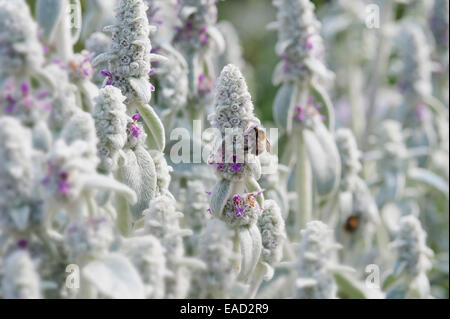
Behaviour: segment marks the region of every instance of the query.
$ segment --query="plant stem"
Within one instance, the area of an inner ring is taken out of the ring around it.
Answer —
[[[299,130],[297,134],[297,145],[296,149],[297,153],[297,162],[295,171],[296,177],[296,183],[298,206],[298,210],[295,219],[295,233],[297,237],[299,235],[299,231],[305,227],[307,223],[311,220],[313,204],[312,199],[313,199],[312,186],[312,175],[311,168],[304,140],[303,130]]]

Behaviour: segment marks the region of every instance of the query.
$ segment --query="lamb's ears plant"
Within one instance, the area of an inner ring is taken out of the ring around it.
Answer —
[[[2,225],[10,230],[15,229],[22,231],[26,229],[31,212],[31,205],[33,190],[35,183],[35,173],[33,167],[33,152],[31,135],[31,131],[21,125],[19,121],[12,117],[4,116],[0,118],[0,157],[2,165],[0,167],[0,190],[2,194],[0,197],[0,212],[4,217],[3,222],[8,221],[8,219],[13,225]]]
[[[149,207],[144,213],[145,219],[144,231],[149,233],[158,238],[165,250],[165,254],[167,262],[167,268],[170,273],[166,278],[166,291],[165,298],[185,298],[189,290],[190,282],[190,269],[203,269],[205,264],[197,259],[186,257],[183,244],[183,237],[192,235],[191,229],[181,229],[179,221],[184,215],[176,211],[175,206],[175,200],[170,193],[156,197],[150,202]]]
[[[185,58],[187,62],[189,70],[189,100],[188,105],[191,119],[194,120],[202,119],[204,110],[212,101],[213,85],[209,82],[216,77],[214,62],[212,57],[215,49],[222,53],[226,45],[221,34],[215,26],[217,15],[216,0],[195,1],[191,0],[183,0],[180,4],[178,14],[180,25],[178,26],[172,42],[175,48],[179,49]]]
[[[129,114],[137,110],[140,113],[145,124],[145,129],[148,135],[147,142],[150,149],[156,149],[162,152],[165,146],[165,139],[164,126],[152,107],[149,105],[154,87],[149,81],[149,74],[151,70],[151,62],[157,60],[162,60],[163,58],[157,55],[151,53],[152,47],[149,37],[150,32],[154,32],[155,28],[149,25],[146,13],[147,7],[143,1],[120,0],[116,12],[116,24],[105,28],[105,31],[112,32],[112,42],[110,51],[99,55],[92,61],[92,65],[95,66],[107,61],[109,62],[109,71],[104,72],[107,77],[104,83],[106,85],[112,85],[119,88],[126,97],[125,105],[127,105]],[[128,15],[131,11],[132,15]]]
[[[299,256],[298,261],[295,265],[297,272],[297,279],[295,282],[295,293],[297,298],[315,299],[317,298],[322,299],[324,298],[331,299],[337,298],[338,289],[341,294],[353,298],[366,298],[366,294],[362,289],[363,286],[353,277],[354,269],[350,267],[339,264],[334,256],[334,252],[342,247],[335,242],[332,229],[325,224],[319,221],[313,221],[308,223],[306,228],[301,231],[302,237],[298,248],[299,252]]]
[[[241,134],[259,125],[259,121],[253,113],[253,106],[244,77],[236,66],[227,65],[222,71],[218,81],[215,104],[216,108],[215,112],[209,116],[212,126],[220,130],[222,134],[219,149],[213,150],[211,164],[217,167],[217,175],[221,178],[212,191],[210,205],[213,216],[226,222],[229,227],[235,231],[236,240],[239,244],[235,247],[241,256],[238,279],[244,282],[248,281],[257,264],[261,254],[262,244],[261,234],[256,224],[264,204],[263,191],[256,180],[260,178],[260,164],[257,156],[253,156],[249,150],[242,162],[239,162],[238,154],[244,151],[244,144],[235,142],[228,129],[237,130]],[[222,145],[229,149],[233,149],[233,161],[223,160],[222,154],[227,153]]]
[[[275,201],[271,200],[264,200],[264,209],[258,221],[258,227],[261,233],[262,241],[262,250],[260,258],[250,281],[249,298],[254,298],[263,279],[267,281],[272,279],[274,272],[274,268],[281,260],[283,253],[282,251],[284,242],[287,238],[284,221],[279,208]]]
[[[116,252],[111,252],[111,247],[115,238],[113,223],[108,219],[104,217],[86,218],[69,224],[64,235],[64,240],[70,262],[75,262],[81,269],[80,288],[76,291],[77,297],[84,298],[108,297],[111,298],[132,298],[139,299],[144,298],[144,287],[141,278],[133,264],[123,254]]]
[[[233,286],[236,282],[236,263],[239,263],[240,256],[234,250],[234,240],[235,234],[225,223],[217,219],[211,219],[199,235],[198,258],[205,263],[206,268],[198,271],[194,273],[193,281],[191,291],[192,297],[203,298],[225,298],[236,297],[230,293]]]
[[[124,239],[124,240],[121,244],[121,250],[130,260],[139,272],[143,281],[145,292],[145,298],[160,299],[165,296],[165,278],[169,275],[171,275],[166,266],[166,262],[165,251],[162,245],[157,238],[151,235],[147,235],[143,236],[138,236]]]
[[[1,266],[2,279],[1,292],[2,297],[8,299],[38,299],[42,298],[41,284],[41,280],[37,270],[37,266],[27,250],[16,250],[5,257],[4,263]]]
[[[278,9],[277,21],[273,23],[268,27],[278,30],[278,42],[275,50],[282,60],[277,67],[274,73],[274,84],[282,84],[274,103],[274,118],[278,126],[284,130],[292,147],[286,147],[288,154],[282,154],[282,164],[289,165],[294,157],[296,161],[296,186],[298,194],[298,214],[295,229],[301,229],[313,218],[314,196],[315,191],[319,196],[327,196],[333,193],[339,184],[340,172],[340,164],[339,157],[333,136],[334,124],[334,113],[332,103],[326,91],[321,83],[333,78],[333,74],[327,70],[322,61],[323,49],[322,40],[320,36],[320,24],[316,19],[314,13],[314,5],[308,0],[274,0],[274,4]]]
[[[58,56],[66,63],[73,57],[73,46],[78,40],[80,35],[81,29],[82,10],[80,0],[38,0],[36,3],[36,18],[43,31],[43,37],[47,44],[54,44],[56,48]],[[72,23],[80,23],[80,26],[72,25]]]
[[[135,192],[127,186],[113,179],[97,173],[96,168],[97,162],[92,160],[90,156],[90,146],[85,141],[77,140],[68,145],[64,140],[61,139],[56,141],[48,155],[47,162],[47,175],[42,177],[42,186],[45,191],[46,204],[47,206],[44,224],[51,230],[50,226],[55,213],[62,207],[66,210],[71,220],[76,220],[82,217],[89,216],[95,217],[97,213],[95,202],[93,195],[95,190],[103,190],[116,192],[124,196],[131,203],[135,203],[137,200]]]
[[[24,0],[12,1],[1,0],[0,5],[0,30],[1,48],[9,54],[2,54],[0,60],[2,67],[0,73],[0,89],[3,89],[11,77],[19,78],[19,82],[23,80],[37,79],[52,89],[55,87],[54,82],[48,74],[43,69],[44,57],[42,47],[38,40],[38,26],[32,18],[29,7]]]
[[[397,258],[392,275],[386,279],[390,281],[383,284],[384,289],[388,289],[387,298],[394,298],[398,297],[409,298],[430,298],[430,284],[426,274],[432,267],[431,259],[434,255],[433,251],[426,245],[426,234],[421,225],[420,221],[414,215],[408,215],[400,218],[399,223],[399,229],[394,241],[391,243],[391,247],[397,251]]]

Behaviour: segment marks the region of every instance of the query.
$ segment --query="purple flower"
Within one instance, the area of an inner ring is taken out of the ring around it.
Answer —
[[[28,240],[24,238],[22,238],[17,241],[17,246],[21,249],[26,249],[28,246]]]
[[[61,194],[66,196],[69,195],[70,191],[70,184],[65,181],[61,181],[58,185],[58,190]]]
[[[30,86],[28,82],[22,82],[20,86],[20,89],[23,97],[25,97],[29,95],[30,91]]]
[[[306,115],[304,111],[302,106],[301,105],[297,105],[299,106],[296,106],[297,113],[296,117],[297,121],[304,121],[306,119]]]
[[[141,131],[138,125],[137,125],[133,123],[130,127],[130,131],[132,135],[136,138],[140,137]]]
[[[139,113],[135,113],[137,114],[133,115],[132,119],[136,122],[136,121],[140,120],[141,117]]]
[[[16,105],[16,101],[11,95],[7,95],[6,100],[8,103],[8,105],[5,111],[7,113],[12,113]]]
[[[217,170],[222,170],[224,168],[224,164],[222,163],[218,163],[217,166]]]
[[[233,171],[233,172],[240,173],[241,173],[242,165],[241,163],[233,163],[232,162],[231,167]]]
[[[104,76],[108,78],[107,82],[106,82],[105,86],[108,86],[112,84],[113,82],[113,76],[111,72],[110,74],[110,72],[106,70],[102,70],[100,73]]]
[[[238,216],[242,216],[244,211],[244,208],[238,205],[236,205],[234,210],[237,217]]]

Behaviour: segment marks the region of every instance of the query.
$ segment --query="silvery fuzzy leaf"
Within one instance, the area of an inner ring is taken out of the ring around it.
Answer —
[[[38,23],[44,32],[43,35],[45,39],[48,43],[52,41],[57,26],[64,12],[65,6],[64,1],[60,0],[37,0],[35,9],[36,15],[36,19]]]
[[[30,209],[28,205],[23,205],[23,206],[16,208],[12,209],[9,213],[9,214],[17,228],[21,231],[24,231],[27,227],[30,214]]]
[[[278,85],[283,82],[286,77],[286,76],[283,70],[285,65],[283,60],[276,65],[272,78],[273,85],[277,86]]]
[[[449,187],[447,182],[442,178],[431,171],[421,168],[415,167],[408,170],[408,178],[427,185],[438,190],[448,197],[449,195]]]
[[[146,132],[148,133],[147,142],[150,149],[158,150],[162,152],[165,147],[165,130],[163,125],[160,119],[154,110],[151,106],[147,104],[143,105],[138,104],[137,108],[145,123]]]
[[[278,55],[282,55],[285,51],[287,47],[291,45],[293,41],[293,39],[287,39],[281,42],[280,41],[276,43],[275,50]]]
[[[217,46],[217,48],[218,52],[215,54],[220,54],[224,52],[226,44],[224,38],[220,32],[216,27],[213,26],[209,26],[207,30],[208,35],[213,39]]]
[[[112,254],[101,260],[92,261],[82,269],[82,275],[103,294],[114,299],[143,299],[145,295],[144,292],[144,286],[140,277],[137,271],[128,259],[121,255],[117,254]]]
[[[151,99],[152,95],[150,87],[150,85],[147,78],[143,77],[142,78],[138,78],[130,77],[129,80],[130,86],[134,89],[139,100],[145,105],[149,103]]]
[[[351,216],[353,211],[353,196],[352,192],[348,191],[344,192],[340,192],[339,195],[339,208],[341,216]]]
[[[238,236],[240,245],[241,259],[241,266],[239,275],[238,279],[242,281],[246,281],[250,279],[251,274],[255,268],[259,260],[261,253],[262,245],[262,241],[260,231],[256,225],[250,225],[249,227],[245,226],[238,229]]]
[[[82,81],[78,86],[81,92],[84,96],[84,100],[89,110],[89,111],[93,111],[95,106],[94,102],[95,96],[96,98],[99,94],[99,90],[97,86],[91,82],[89,81]]]
[[[331,100],[328,94],[324,88],[319,84],[315,81],[311,81],[311,90],[314,96],[315,100],[321,103],[323,107],[320,111],[324,110],[325,113],[320,112],[325,116],[325,122],[327,127],[330,132],[334,132],[335,120],[335,114],[333,105]]]
[[[344,294],[347,297],[351,299],[366,299],[366,295],[362,287],[362,283],[359,282],[355,279],[345,274],[339,273],[335,273],[334,276],[336,283],[339,288],[339,292]]]
[[[150,54],[150,59],[152,62],[156,62],[161,63],[163,64],[168,62],[170,60],[166,57],[158,54],[152,54],[154,53]],[[139,41],[134,41],[137,42]],[[144,44],[145,46],[145,41]]]
[[[95,67],[101,64],[109,61],[118,58],[118,55],[114,52],[106,52],[97,56],[91,61],[91,65],[94,67]]]
[[[44,121],[39,121],[41,122],[36,123],[34,127],[33,128],[33,147],[36,149],[41,150],[45,152],[49,151],[50,147],[52,143],[52,135],[47,125]]]
[[[147,151],[142,146],[138,146],[135,151],[129,150],[125,151],[122,159],[119,164],[118,174],[118,178],[136,192],[137,198],[137,203],[130,208],[134,218],[137,219],[141,217],[143,211],[148,207],[150,200],[155,197],[157,179],[155,166],[153,160]]]
[[[211,213],[217,217],[220,216],[222,212],[227,201],[231,195],[232,187],[232,182],[228,180],[220,180],[216,185],[213,190],[211,196],[210,203]]]
[[[448,111],[444,104],[433,96],[429,95],[424,97],[424,102],[439,116],[448,116],[447,113]]]
[[[124,196],[130,204],[136,203],[137,199],[136,194],[133,189],[109,177],[98,174],[94,174],[96,175],[88,176],[84,177],[84,181],[80,181],[80,185],[81,183],[86,188],[96,189],[100,189],[114,191]]]
[[[278,126],[283,129],[286,129],[287,132],[290,133],[292,129],[292,121],[295,108],[295,101],[298,89],[298,86],[294,83],[285,83],[278,91],[274,103],[273,110],[274,108],[274,119]]]
[[[307,129],[303,130],[304,138],[309,158],[314,176],[315,184],[319,195],[324,196],[328,195],[336,189],[340,180],[340,172],[341,168],[340,159],[336,144],[333,135],[329,133],[322,122],[316,121],[314,128],[314,132]]]
[[[315,58],[307,58],[304,62],[304,64],[308,66],[308,68],[312,70],[315,74],[319,75],[322,79],[330,81],[334,79],[334,73],[328,70],[324,64],[324,63],[319,60]]]
[[[130,234],[132,227],[133,222],[128,203],[124,197],[119,195],[117,198],[116,203],[116,207],[117,215],[116,224],[120,232],[123,236],[127,236]]]

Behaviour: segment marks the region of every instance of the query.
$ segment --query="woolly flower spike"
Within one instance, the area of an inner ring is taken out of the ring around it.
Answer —
[[[210,215],[208,212],[209,205],[208,201],[208,197],[210,193],[205,191],[205,188],[202,182],[198,180],[193,180],[188,182],[186,190],[186,206],[184,210],[184,218],[185,222],[189,227],[195,231],[200,231],[206,223],[210,217]]]
[[[307,224],[306,229],[301,231],[302,238],[300,244],[299,250],[298,273],[299,278],[296,283],[297,289],[296,296],[300,299],[332,299],[336,298],[337,288],[333,276],[328,272],[328,268],[335,250],[341,247],[334,242],[333,231],[325,224],[319,221],[312,221]]]
[[[143,102],[145,104],[150,101],[152,87],[148,80],[148,75],[151,68],[150,62],[152,49],[149,36],[151,30],[146,15],[147,7],[142,0],[120,0],[119,5],[116,9],[116,15],[117,25],[106,27],[105,30],[112,33],[112,42],[110,52],[102,54],[96,57],[92,64],[95,66],[105,61],[109,61],[109,71],[111,75],[111,85],[118,87],[127,98],[127,104],[131,103],[136,100]]]
[[[211,36],[213,26],[217,19],[217,11],[216,4],[217,0],[182,0],[180,3],[179,15],[182,25],[176,28],[176,32],[174,42],[182,48],[184,52],[188,52],[192,53],[208,49],[211,45]]]
[[[420,221],[413,215],[400,217],[399,226],[399,230],[394,241],[391,245],[397,252],[397,258],[395,270],[397,273],[404,271],[409,275],[415,277],[421,274],[423,274],[430,270],[432,265],[430,259],[433,255],[433,251],[426,246],[426,234],[421,225]]]
[[[156,76],[159,84],[159,89],[157,97],[158,106],[159,105],[165,108],[169,108],[172,112],[178,110],[186,105],[188,94],[188,66],[183,56],[177,51],[166,46],[162,48],[164,56],[168,57],[168,61],[157,68]]]
[[[226,224],[218,220],[212,220],[206,225],[201,234],[199,240],[199,257],[206,265],[206,269],[195,274],[192,291],[196,294],[194,297],[203,298],[230,298],[230,291],[235,280],[235,273],[233,260],[237,257],[233,250],[233,241],[234,233],[228,228]]]
[[[78,140],[68,146],[64,140],[58,140],[53,147],[48,156],[48,166],[47,175],[42,179],[42,183],[45,188],[47,195],[60,201],[73,201],[77,199],[81,192],[85,181],[84,177],[95,174],[97,162],[92,160],[91,154],[91,150],[88,143]]]
[[[321,107],[322,109],[322,104],[320,103],[315,103],[314,98],[310,97],[305,105],[297,105],[295,108],[295,121],[298,123],[303,123],[310,126],[314,124],[313,123],[314,119],[318,118],[323,121],[324,117],[320,112]]]
[[[19,87],[13,82],[6,85],[4,92],[0,97],[0,112],[18,118],[25,126],[32,126],[37,122],[41,120],[45,120],[51,109],[51,106],[48,102],[48,91],[43,90],[38,93],[32,92],[31,84],[27,82],[22,82]]]
[[[282,257],[282,246],[283,242],[286,238],[285,228],[285,224],[278,206],[274,200],[265,200],[264,205],[264,209],[258,221],[258,226],[260,230],[262,238],[262,243],[263,247],[261,256],[262,260],[270,265],[274,265],[280,261]]]
[[[378,143],[381,147],[384,152],[383,160],[383,164],[386,164],[394,169],[400,169],[404,168],[405,164],[405,160],[408,155],[408,151],[405,145],[404,140],[404,136],[401,123],[396,121],[391,120],[387,120],[382,123],[379,134],[379,138]]]
[[[151,299],[160,299],[164,298],[165,292],[165,278],[168,274],[166,264],[165,251],[158,239],[150,235],[143,236],[126,239],[122,246],[122,249],[130,260],[138,270],[141,275],[145,288],[145,297]]]
[[[94,32],[89,38],[86,42],[85,46],[89,53],[95,56],[107,51],[108,51],[109,47],[111,43],[111,38],[105,34],[101,32]],[[100,70],[104,70],[108,67],[107,63],[103,62],[97,66],[97,72],[94,72],[93,78],[92,78],[94,82],[100,86],[104,80],[104,75],[102,75]]]
[[[123,103],[125,98],[117,88],[110,86],[100,89],[100,93],[96,100],[96,104],[93,115],[94,116],[97,135],[99,139],[98,150],[101,161],[101,168],[107,171],[112,171],[117,167],[117,163],[119,152],[125,145],[127,141],[127,126],[130,118],[126,115],[126,107]]]
[[[52,64],[47,66],[45,70],[54,79],[55,83],[58,83],[51,95],[51,104],[52,106],[49,118],[49,128],[58,132],[65,126],[68,119],[70,119],[77,110],[77,87],[69,82],[68,73],[55,64]]]
[[[323,63],[324,46],[320,34],[321,25],[316,18],[314,12],[314,4],[309,0],[273,0],[273,4],[278,8],[277,21],[270,26],[278,30],[278,42],[276,46],[276,51],[282,60],[275,70],[274,79],[275,84],[286,81],[290,81],[309,80],[314,77],[330,78],[331,74],[326,68]]]
[[[2,297],[6,299],[38,299],[42,298],[40,284],[40,279],[35,266],[28,252],[24,250],[19,250],[14,252],[6,258],[1,271],[3,276],[2,280],[1,293]]]
[[[93,55],[86,51],[83,51],[74,55],[71,61],[69,61],[68,69],[71,82],[75,82],[86,79],[90,80],[93,75],[94,70],[91,64],[92,57]]]
[[[218,128],[224,135],[227,128],[238,128],[244,131],[254,125],[259,125],[260,121],[254,115],[254,109],[245,79],[237,66],[231,65],[225,66],[221,73],[217,83],[215,105],[215,113],[211,114],[209,117],[212,127]]]
[[[158,239],[166,251],[167,267],[171,274],[166,280],[166,298],[184,298],[189,290],[189,273],[187,268],[181,264],[184,254],[184,249],[182,236],[187,235],[191,235],[191,232],[181,229],[179,225],[179,220],[184,215],[175,210],[175,200],[169,195],[163,195],[151,200],[148,210],[144,211],[144,216],[146,216],[145,226],[147,231]]]
[[[70,261],[79,263],[83,263],[93,258],[100,258],[107,255],[114,238],[113,230],[111,222],[105,218],[101,217],[102,218],[89,218],[79,222],[71,223],[66,229],[64,237],[65,245],[68,255]]]
[[[408,23],[402,28],[400,35],[400,49],[403,65],[403,70],[400,82],[400,87],[403,93],[417,95],[422,98],[432,95],[432,89],[431,80],[432,72],[431,51],[424,33],[419,25]]]
[[[250,193],[249,194],[235,195],[230,199],[226,203],[224,209],[220,217],[225,222],[231,227],[235,227],[242,226],[251,225],[255,224],[258,219],[262,209],[256,200],[260,194]]]
[[[31,132],[22,126],[15,118],[5,116],[0,118],[0,211],[0,216],[16,208],[22,207],[31,197],[33,190],[33,178],[32,155],[33,150],[31,144]]]
[[[163,153],[156,151],[150,151],[150,155],[151,155],[154,162],[157,178],[157,195],[165,195],[169,193],[169,186],[171,179],[171,173],[174,169],[168,165]]]
[[[0,79],[7,74],[17,74],[29,72],[29,69],[35,69],[41,66],[44,60],[42,46],[39,44],[37,34],[37,26],[32,17],[28,6],[24,0],[9,1],[7,0],[0,0],[0,62],[1,68],[0,75]]]
[[[445,0],[434,0],[434,6],[433,4],[432,14],[430,18],[430,26],[436,42],[436,45],[440,48],[447,48],[448,50],[449,44],[449,1]]]
[[[354,177],[358,175],[362,168],[362,165],[360,161],[361,157],[361,152],[359,151],[357,143],[354,135],[350,129],[342,128],[337,131],[335,135],[336,141],[339,151],[341,157],[342,169],[342,175],[341,184],[347,188]]]

